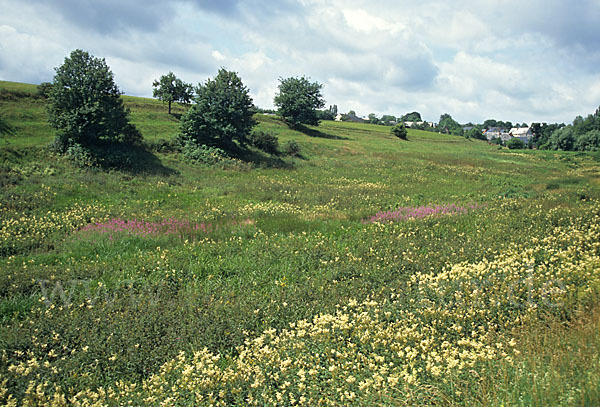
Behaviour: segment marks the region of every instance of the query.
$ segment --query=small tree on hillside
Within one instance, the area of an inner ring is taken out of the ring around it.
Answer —
[[[184,82],[176,77],[173,72],[169,72],[168,74],[161,77],[153,82],[153,97],[157,98],[162,101],[168,103],[168,114],[171,114],[171,106],[172,102],[190,103],[193,96],[193,85]]]
[[[292,77],[286,79],[280,78],[279,90],[274,99],[274,104],[278,107],[279,113],[285,120],[295,126],[302,124],[315,125],[319,124],[317,113],[317,109],[321,109],[326,105],[321,92],[323,85],[317,82],[310,82],[306,77],[296,78]]]
[[[403,140],[407,140],[407,130],[403,123],[400,123],[394,126],[393,126],[391,130],[391,134]]]
[[[65,153],[69,146],[97,147],[115,143],[132,143],[141,141],[141,135],[133,125],[129,123],[128,111],[123,106],[119,89],[114,81],[113,74],[107,65],[104,59],[97,58],[82,50],[78,49],[72,52],[57,69],[49,96],[48,108],[50,125],[59,131],[54,142],[56,149]]]
[[[199,84],[196,90],[197,94],[194,99],[195,103],[182,117],[180,126],[182,138],[201,144],[227,148],[234,140],[244,146],[248,141],[248,137],[255,123],[252,110],[253,102],[248,90],[243,84],[237,73],[228,71],[222,68],[214,79],[209,79],[203,84]]]

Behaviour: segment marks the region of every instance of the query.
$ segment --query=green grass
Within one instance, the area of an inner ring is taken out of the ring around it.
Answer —
[[[301,157],[271,157],[254,151],[247,163],[228,169],[195,165],[174,153],[152,153],[150,165],[140,172],[80,168],[45,148],[53,140],[53,130],[46,124],[45,101],[35,95],[35,86],[0,81],[0,114],[18,131],[0,142],[0,351],[0,401],[11,395],[20,399],[36,398],[27,392],[28,383],[48,383],[41,391],[51,395],[58,387],[71,398],[77,393],[113,386],[118,380],[141,384],[153,375],[174,385],[165,370],[182,352],[188,357],[204,348],[223,357],[220,369],[235,361],[241,345],[272,327],[281,333],[297,321],[335,312],[353,299],[386,303],[392,294],[403,292],[413,276],[435,276],[461,262],[477,266],[517,251],[525,265],[529,251],[557,233],[557,228],[593,230],[598,208],[600,165],[594,155],[541,151],[510,151],[479,141],[409,129],[408,142],[392,137],[388,126],[331,122],[295,131],[274,116],[256,115],[259,129],[277,134],[281,143],[295,139],[301,146]],[[421,371],[418,385],[399,385],[393,390],[352,402],[331,396],[340,405],[456,405],[545,405],[562,392],[562,405],[594,405],[598,399],[599,368],[597,362],[597,296],[595,260],[597,245],[581,247],[580,269],[591,264],[590,275],[573,281],[578,296],[562,309],[519,324],[509,324],[495,332],[500,343],[515,339],[519,353],[511,354],[511,364],[501,357],[474,365],[471,373],[444,382]],[[132,120],[148,141],[173,138],[178,130],[177,116],[185,111],[178,105],[171,116],[160,101],[124,96]],[[113,219],[159,222],[172,219],[205,225],[207,231],[184,229],[180,233],[140,236],[124,233],[78,232],[84,226]],[[363,223],[373,214],[397,208],[449,204],[481,206],[468,214],[376,225]],[[488,326],[518,315],[532,317],[525,311],[500,308],[495,319],[467,320],[464,326]],[[408,290],[389,312],[414,312],[414,297]],[[545,247],[536,254],[536,264],[551,263],[552,255]],[[335,340],[310,345],[329,350]],[[343,379],[332,388],[356,388]],[[536,348],[534,338],[543,336],[546,346]],[[232,392],[229,404],[243,404]],[[130,392],[134,404],[143,404],[141,398]],[[34,359],[30,370],[18,367]],[[461,335],[448,339],[456,346]],[[50,404],[41,398],[32,404]]]

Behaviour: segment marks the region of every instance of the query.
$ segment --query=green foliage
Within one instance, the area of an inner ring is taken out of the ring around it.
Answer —
[[[14,128],[7,123],[1,116],[0,119],[0,137],[4,136],[5,135],[10,135],[14,133]]]
[[[406,128],[403,123],[399,123],[392,127],[391,132],[392,135],[397,137],[403,140],[407,140],[407,137],[408,133]]]
[[[506,146],[510,149],[522,149],[526,148],[526,144],[521,140],[517,138],[511,138],[506,144]]]
[[[186,140],[182,147],[182,155],[188,160],[197,163],[212,165],[225,161],[229,158],[225,151],[217,147],[196,144],[193,140]]]
[[[457,122],[448,114],[444,114],[439,118],[438,130],[443,133],[455,135],[462,136],[464,132],[461,125]]]
[[[293,140],[290,140],[283,144],[282,148],[282,152],[287,155],[294,156],[299,156],[301,151],[301,148],[297,141]]]
[[[291,77],[285,79],[281,78],[277,93],[274,99],[274,103],[278,108],[279,114],[288,122],[295,126],[302,124],[313,125],[318,125],[319,121],[316,110],[325,107],[325,102],[321,93],[323,85],[317,82],[311,82],[305,77]]]
[[[549,143],[552,149],[557,150],[563,150],[568,151],[573,150],[575,144],[576,138],[572,126],[567,126],[555,131],[550,138]]]
[[[248,90],[243,84],[238,74],[221,68],[214,79],[209,79],[203,84],[199,84],[196,90],[195,104],[185,113],[181,120],[180,129],[182,139],[195,141],[198,145],[208,145],[228,149],[234,141],[242,145],[246,145],[250,133],[255,124],[252,111],[253,103]]]
[[[119,89],[114,82],[113,75],[104,59],[96,58],[83,50],[75,50],[65,59],[64,64],[57,68],[49,98],[48,108],[50,125],[58,131],[55,141],[55,148],[61,152],[66,152],[69,147],[78,144],[85,147],[108,145],[117,143],[126,144],[133,144],[141,141],[141,135],[129,121],[128,111],[123,107]]]
[[[250,136],[250,144],[255,147],[261,150],[270,154],[278,154],[279,144],[278,138],[274,133],[260,130],[254,130]]]
[[[475,126],[467,132],[466,136],[469,138],[483,140],[487,140],[486,136],[483,134],[482,129],[480,126]]]
[[[421,116],[420,113],[415,111],[415,112],[408,113],[403,116],[402,117],[400,120],[406,122],[421,122],[423,121]]]
[[[37,88],[37,94],[42,97],[46,99],[50,98],[50,93],[52,89],[53,85],[52,83],[48,82],[42,82]]]
[[[181,102],[187,104],[191,102],[193,95],[193,85],[184,82],[175,76],[173,72],[169,72],[168,74],[161,77],[153,82],[153,97],[157,98],[162,101],[168,103],[168,113],[171,114],[171,106],[172,102]]]
[[[591,130],[586,133],[579,136],[576,141],[574,146],[575,150],[580,151],[596,151],[600,150],[600,130]]]

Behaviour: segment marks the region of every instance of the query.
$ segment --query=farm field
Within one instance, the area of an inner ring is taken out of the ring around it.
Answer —
[[[600,405],[600,158],[598,154],[499,149],[481,141],[409,129],[407,142],[391,136],[389,126],[328,122],[294,131],[275,116],[256,115],[257,128],[277,135],[281,144],[294,139],[301,147],[300,157],[271,156],[258,152],[224,166],[199,166],[160,146],[178,133],[177,115],[168,116],[165,105],[155,100],[123,96],[135,125],[141,130],[150,151],[135,172],[81,168],[47,149],[54,136],[46,121],[44,99],[36,96],[36,86],[0,81],[0,113],[17,131],[0,142],[0,403],[10,405],[326,405],[339,406],[490,405]]]

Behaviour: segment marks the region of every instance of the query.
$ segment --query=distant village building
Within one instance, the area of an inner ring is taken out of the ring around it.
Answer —
[[[522,128],[512,128],[509,132],[509,133],[513,138],[517,138],[524,142],[527,145],[532,138],[533,137],[533,133],[530,127],[524,127]]]
[[[528,144],[531,139],[534,136],[530,127],[516,128],[511,128],[507,133],[506,129],[496,127],[492,127],[484,131],[484,133],[488,141],[498,138],[505,142],[513,138],[518,138],[526,144]]]

